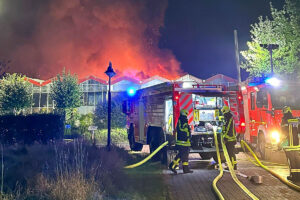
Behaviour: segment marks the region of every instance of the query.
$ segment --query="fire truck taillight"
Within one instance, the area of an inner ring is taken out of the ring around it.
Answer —
[[[243,121],[241,124],[242,127],[245,127],[245,123]]]
[[[175,100],[178,100],[180,98],[177,96],[175,96]]]

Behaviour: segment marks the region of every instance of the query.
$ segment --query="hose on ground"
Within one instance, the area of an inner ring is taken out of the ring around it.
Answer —
[[[168,141],[165,142],[161,145],[154,151],[148,156],[146,158],[139,162],[131,165],[126,166],[123,168],[134,168],[139,166],[143,164],[149,160],[150,159],[165,146],[168,144]]]
[[[243,140],[241,140],[241,145],[244,151],[245,151],[245,147],[247,148],[254,158],[260,167],[261,167],[270,173],[284,183],[291,188],[297,190],[295,191],[300,191],[300,186],[297,185],[290,182],[278,174],[261,163],[261,161],[260,161],[252,150],[247,143]]]
[[[221,138],[221,142],[225,158],[230,172],[231,176],[238,186],[250,197],[254,200],[259,200],[259,198],[257,197],[252,193],[241,183],[237,177],[235,172],[233,168],[233,166],[229,157],[227,149],[222,139]]]
[[[220,200],[224,200],[224,197],[223,196],[217,187],[217,182],[222,178],[223,174],[223,169],[221,160],[220,155],[219,146],[216,132],[214,129],[214,137],[216,149],[217,156],[220,172],[218,176],[214,179],[212,185],[215,192]]]

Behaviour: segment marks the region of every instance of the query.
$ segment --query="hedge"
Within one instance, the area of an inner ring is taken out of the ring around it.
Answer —
[[[26,116],[20,115],[16,116],[12,115],[8,115],[0,116],[0,140],[2,144],[14,144],[18,143],[23,144],[32,144],[35,142],[46,144],[49,140],[59,139],[63,138],[64,130],[64,123],[60,115],[52,114],[35,114]]]

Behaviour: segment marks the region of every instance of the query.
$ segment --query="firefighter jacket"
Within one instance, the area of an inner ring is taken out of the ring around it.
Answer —
[[[234,125],[233,115],[229,112],[224,114],[224,124],[222,130],[223,138],[225,142],[236,142],[236,135]]]
[[[191,132],[190,128],[188,124],[188,120],[186,116],[180,115],[179,119],[177,123],[176,132],[177,130],[176,141],[176,145],[187,146],[191,146],[190,140],[191,138]]]
[[[291,112],[288,112],[284,114],[282,118],[281,126],[283,127],[288,126],[288,121],[289,119],[293,119],[294,118]]]
[[[293,119],[294,118],[291,112],[286,112],[288,113],[284,113],[283,118],[282,116],[281,127],[282,131],[285,136],[288,137],[289,126],[288,121],[289,119]]]

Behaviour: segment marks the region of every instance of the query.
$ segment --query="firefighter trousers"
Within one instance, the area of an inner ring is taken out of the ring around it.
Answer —
[[[293,141],[289,141],[289,145],[293,144],[293,146],[298,146],[299,144],[298,129],[297,127],[293,127],[292,130],[292,135],[290,139],[288,139]]]
[[[300,181],[300,154],[299,150],[294,150],[290,149],[285,151],[287,159],[288,159],[288,163],[290,168],[290,176],[287,178],[294,181]]]
[[[190,147],[188,146],[176,145],[176,149],[179,151],[172,163],[172,164],[171,168],[175,169],[179,164],[181,161],[183,165],[188,165],[188,160],[190,149]]]
[[[227,142],[225,143],[229,156],[234,169],[236,170],[237,168],[237,164],[235,152],[235,146],[236,142],[234,141],[229,141],[231,142]]]

